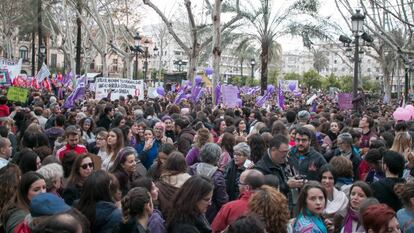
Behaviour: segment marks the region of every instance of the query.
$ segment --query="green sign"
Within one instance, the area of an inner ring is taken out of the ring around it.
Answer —
[[[22,88],[11,86],[8,89],[7,95],[7,99],[10,101],[25,103],[27,100],[27,98],[29,93],[29,89]]]

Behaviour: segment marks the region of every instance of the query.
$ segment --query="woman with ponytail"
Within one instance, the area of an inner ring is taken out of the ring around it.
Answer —
[[[153,211],[153,205],[151,195],[146,188],[141,187],[137,187],[130,190],[127,194],[122,200],[122,213],[123,217],[119,227],[119,232],[126,233],[148,233],[148,224],[149,218]]]

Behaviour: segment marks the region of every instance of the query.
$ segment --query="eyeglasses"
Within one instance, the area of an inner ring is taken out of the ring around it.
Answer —
[[[93,168],[94,168],[94,164],[92,163],[89,163],[81,165],[82,170],[83,169],[87,169],[88,167]]]
[[[234,156],[243,157],[244,157],[246,156],[242,153],[234,153]]]
[[[295,137],[295,141],[298,142],[304,142],[305,143],[309,141],[310,140],[303,138],[304,139],[296,138]]]
[[[212,202],[212,198],[203,198],[202,200],[210,204]]]

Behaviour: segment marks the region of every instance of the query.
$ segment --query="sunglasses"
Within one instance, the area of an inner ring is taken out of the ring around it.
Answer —
[[[89,163],[81,165],[82,170],[83,169],[87,169],[88,167],[93,168],[94,168],[94,164],[92,163]]]

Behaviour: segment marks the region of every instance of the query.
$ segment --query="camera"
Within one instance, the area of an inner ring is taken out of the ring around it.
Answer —
[[[298,175],[294,178],[297,180],[306,180],[307,176],[305,175]]]

